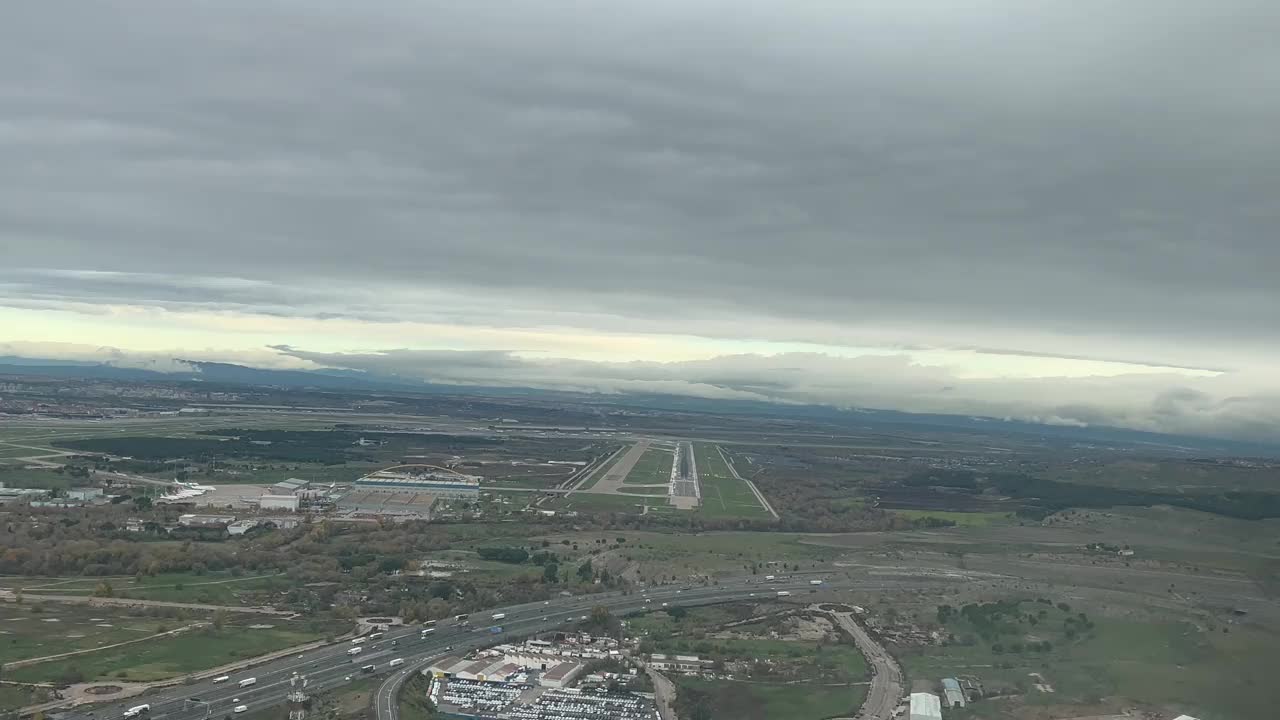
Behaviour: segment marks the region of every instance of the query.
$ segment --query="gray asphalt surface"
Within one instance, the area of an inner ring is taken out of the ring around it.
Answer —
[[[363,653],[349,657],[350,643],[330,645],[233,673],[225,683],[212,683],[213,675],[190,684],[180,685],[101,706],[82,706],[64,716],[70,720],[119,720],[130,706],[150,704],[150,720],[197,720],[227,717],[237,705],[244,705],[252,712],[284,703],[291,688],[290,679],[296,672],[309,680],[308,692],[313,694],[337,688],[362,676],[361,666],[374,665],[374,675],[387,677],[374,696],[379,720],[397,720],[395,694],[410,673],[440,656],[504,642],[559,626],[589,613],[592,607],[604,606],[620,616],[658,607],[663,602],[688,606],[710,604],[752,597],[772,597],[780,590],[790,590],[798,600],[810,589],[806,579],[770,584],[746,577],[704,587],[666,586],[624,596],[619,592],[563,598],[472,613],[470,621],[476,627],[466,627],[451,620],[441,621],[433,634],[420,638],[421,626],[393,628],[377,641],[365,640]],[[394,658],[404,658],[405,664],[394,669],[387,664]],[[257,680],[252,686],[240,688],[238,682],[251,677]],[[486,629],[495,623],[505,631],[495,636]],[[505,613],[507,617],[496,623],[490,619],[493,612]]]

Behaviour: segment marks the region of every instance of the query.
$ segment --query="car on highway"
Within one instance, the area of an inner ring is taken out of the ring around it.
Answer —
[[[248,709],[246,705],[238,705],[233,708],[233,713],[239,714],[246,712]]]
[[[147,714],[150,710],[150,704],[143,704],[128,708],[123,714],[123,718],[132,718]]]

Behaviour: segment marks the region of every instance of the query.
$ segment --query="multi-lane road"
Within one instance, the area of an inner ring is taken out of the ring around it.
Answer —
[[[118,720],[130,706],[150,705],[149,720],[199,720],[229,716],[238,705],[254,711],[287,703],[287,695],[306,678],[309,695],[331,690],[369,675],[361,668],[373,664],[372,674],[385,678],[375,693],[374,703],[379,720],[397,720],[396,694],[404,681],[435,658],[493,644],[561,626],[586,616],[593,607],[603,606],[619,616],[670,605],[704,605],[756,597],[775,597],[778,591],[788,591],[799,599],[812,589],[807,579],[768,583],[755,578],[739,578],[708,586],[665,586],[625,594],[618,592],[570,597],[489,610],[472,614],[469,622],[441,621],[430,635],[422,636],[420,626],[394,627],[378,639],[364,639],[361,653],[349,656],[350,643],[333,644],[231,673],[228,680],[215,683],[213,674],[192,683],[170,687],[102,706],[80,708],[66,716],[71,720]],[[254,677],[254,684],[242,688],[239,682]],[[491,634],[489,626],[501,626],[502,634]],[[504,619],[492,621],[493,613],[505,613]],[[392,659],[403,659],[403,663],[391,668]]]

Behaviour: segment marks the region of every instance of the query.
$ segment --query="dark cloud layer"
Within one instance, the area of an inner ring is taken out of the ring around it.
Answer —
[[[107,302],[373,320],[461,318],[466,323],[550,325],[737,338],[966,347],[1256,371],[1280,358],[1280,134],[1279,4],[1259,0],[1212,3],[1127,2],[813,3],[686,1],[596,3],[518,2],[66,2],[49,0],[0,10],[0,305],[86,310]]]

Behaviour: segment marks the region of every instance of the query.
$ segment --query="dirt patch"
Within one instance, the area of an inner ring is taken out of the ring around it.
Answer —
[[[82,691],[84,694],[96,696],[111,695],[117,694],[123,691],[123,687],[119,685],[97,685],[83,688]]]

